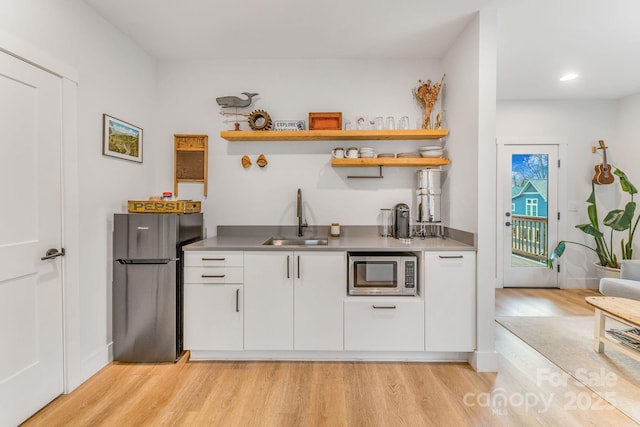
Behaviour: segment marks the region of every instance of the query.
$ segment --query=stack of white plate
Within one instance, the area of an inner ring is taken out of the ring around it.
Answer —
[[[404,153],[399,153],[397,154],[397,158],[411,158],[420,157],[419,153],[415,152],[402,152]]]
[[[360,153],[360,157],[363,158],[374,158],[376,155],[375,150],[371,149],[373,148],[366,147],[362,147],[359,151]]]
[[[441,146],[423,146],[425,147],[420,147],[420,155],[423,157],[442,157],[444,153],[444,151]]]

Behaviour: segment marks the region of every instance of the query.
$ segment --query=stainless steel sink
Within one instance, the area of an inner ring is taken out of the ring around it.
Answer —
[[[274,246],[321,246],[328,245],[328,239],[326,238],[315,237],[307,238],[299,237],[301,238],[284,238],[272,237],[263,243],[263,245]]]

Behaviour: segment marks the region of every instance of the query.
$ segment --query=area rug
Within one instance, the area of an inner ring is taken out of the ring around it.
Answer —
[[[566,380],[580,382],[634,420],[640,423],[640,362],[606,345],[604,353],[598,353],[593,350],[594,316],[542,317],[529,317],[507,316],[495,318],[497,322],[536,350],[568,374]],[[607,319],[606,329],[624,327],[620,323]],[[561,380],[550,378],[541,381]]]

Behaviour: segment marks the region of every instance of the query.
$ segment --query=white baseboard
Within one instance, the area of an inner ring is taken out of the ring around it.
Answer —
[[[107,365],[112,361],[112,343],[109,344],[97,350],[84,359],[82,361],[82,367],[81,371],[82,377],[82,382],[84,382]]]
[[[597,290],[599,287],[599,278],[574,278],[572,279],[566,279],[560,284],[559,289],[590,289]]]
[[[469,364],[478,372],[498,372],[498,362],[499,358],[497,352],[480,352],[476,351],[472,353],[469,359]]]

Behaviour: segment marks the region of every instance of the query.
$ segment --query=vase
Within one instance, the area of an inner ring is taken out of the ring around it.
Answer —
[[[615,268],[603,266],[598,262],[594,262],[593,264],[595,267],[598,273],[598,277],[601,278],[620,278],[620,270],[619,268]]]
[[[422,125],[422,129],[430,129],[432,128],[431,119],[431,114],[433,110],[433,106],[429,107],[430,106],[426,106],[425,109],[423,121]]]

